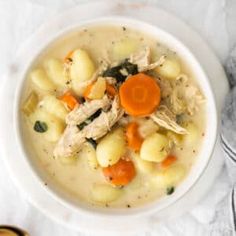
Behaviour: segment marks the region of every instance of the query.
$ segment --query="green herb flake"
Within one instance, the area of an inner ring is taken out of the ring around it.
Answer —
[[[83,128],[89,124],[101,114],[102,110],[103,109],[100,109],[98,110],[87,119],[83,122],[82,123],[77,125],[77,126],[79,130],[83,130]]]
[[[79,97],[78,99],[80,104],[81,104],[85,103],[85,99],[83,97]]]
[[[175,190],[175,189],[172,185],[170,188],[169,186],[166,190],[166,194],[169,195],[173,194]]]
[[[107,69],[103,74],[104,77],[112,77],[116,79],[118,83],[119,82],[124,82],[127,77],[126,75],[123,75],[121,71],[124,70],[125,70],[129,73],[128,74],[134,75],[138,73],[138,66],[129,62],[128,59],[125,59],[120,65],[113,67]]]
[[[102,111],[102,109],[98,109],[97,111],[88,118],[91,122],[99,116],[100,116],[100,115]]]
[[[135,64],[130,63],[128,60],[126,60],[121,64],[122,68],[125,68],[129,74],[134,75],[138,73],[138,66]]]
[[[88,142],[92,145],[95,150],[97,146],[97,145],[96,141],[94,139],[90,138],[86,138],[87,142]]]
[[[123,68],[120,65],[118,66],[112,67],[107,69],[103,74],[104,77],[111,77],[115,78],[118,82],[123,82],[126,78],[126,76],[122,75],[120,71]]]
[[[47,131],[48,129],[48,127],[46,123],[42,121],[36,121],[34,125],[34,129],[36,132],[43,133]]]
[[[81,130],[86,126],[87,126],[87,123],[85,122],[80,123],[82,124],[77,125],[78,129]]]

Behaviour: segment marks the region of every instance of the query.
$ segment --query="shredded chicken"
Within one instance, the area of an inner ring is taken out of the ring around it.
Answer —
[[[86,140],[84,134],[85,133],[80,132],[76,125],[68,125],[65,130],[62,136],[58,142],[55,148],[53,153],[56,158],[61,157],[68,157],[72,156],[75,152],[80,150],[85,142]]]
[[[84,128],[83,132],[85,132],[86,138],[92,138],[96,140],[97,139],[103,136],[108,132],[109,132],[112,126],[123,116],[124,112],[125,111],[121,108],[120,108],[118,95],[113,101],[112,106],[110,111],[106,112],[102,112],[98,118],[97,118],[91,123]]]
[[[160,57],[156,62],[149,64],[149,65],[142,68],[142,71],[139,72],[142,72],[154,69],[155,68],[162,65],[164,63],[166,56],[164,55]]]
[[[165,60],[166,56],[164,56],[164,55],[159,58],[159,60],[153,63],[151,63],[151,52],[150,47],[146,47],[142,50],[141,50],[138,52],[130,55],[129,59],[129,63],[130,62],[134,64],[137,64],[139,73],[140,72],[142,72],[146,71],[151,70],[163,64]]]
[[[158,131],[159,127],[152,119],[144,119],[139,122],[139,133],[141,136],[141,137],[145,139],[145,138],[154,133],[157,131]]]
[[[164,105],[161,105],[156,112],[150,115],[150,118],[160,126],[172,131],[179,134],[186,134],[187,132],[187,130],[176,123],[176,119],[174,114]]]
[[[62,156],[66,157],[70,157],[75,153],[80,151],[83,145],[86,141],[86,138],[90,138],[97,139],[103,136],[108,132],[109,132],[113,125],[123,116],[124,112],[122,108],[120,108],[118,95],[113,101],[111,109],[107,112],[103,112],[95,119],[81,130],[75,125],[67,125],[67,126],[61,138],[57,144],[54,150],[54,156],[57,158]]]
[[[150,64],[151,58],[151,54],[150,47],[145,47],[144,49],[130,55],[129,60],[129,62],[137,65],[138,66],[138,70],[141,71],[142,71],[143,68],[146,67]]]
[[[185,113],[183,112],[188,112],[188,114],[192,115],[199,110],[199,105],[205,101],[205,100],[202,94],[198,88],[198,87],[188,82],[188,78],[185,74],[180,74],[176,79],[172,89],[172,93],[170,95],[170,109],[171,109],[173,113],[178,114]]]
[[[170,80],[162,78],[157,78],[158,83],[161,89],[161,97],[164,98],[165,98],[171,95],[172,91],[172,88]]]
[[[175,115],[179,115],[185,112],[187,108],[187,104],[185,99],[181,96],[182,95],[177,92],[180,92],[176,89],[175,88],[170,96],[170,101],[171,107],[170,105],[171,110]]]
[[[81,123],[91,116],[93,114],[99,109],[105,109],[109,107],[111,102],[110,103],[110,99],[105,95],[102,99],[97,100],[93,100],[89,102],[85,102],[84,104],[77,107],[68,114],[66,118],[66,124],[69,125],[76,125]]]

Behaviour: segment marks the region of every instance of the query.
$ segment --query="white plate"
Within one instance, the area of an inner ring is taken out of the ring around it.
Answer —
[[[219,143],[216,147],[210,163],[204,174],[198,182],[187,195],[170,207],[156,215],[143,219],[132,217],[129,222],[120,219],[116,221],[94,217],[87,218],[61,204],[51,197],[41,185],[36,180],[34,175],[26,162],[18,158],[17,151],[12,122],[13,122],[13,102],[15,94],[15,88],[14,77],[25,67],[21,63],[20,57],[23,56],[27,49],[34,46],[34,41],[37,37],[37,41],[44,40],[46,36],[50,37],[63,29],[75,24],[82,20],[89,20],[94,18],[114,15],[118,15],[135,18],[157,26],[172,34],[185,44],[192,52],[201,63],[208,76],[217,99],[216,101],[219,114],[225,96],[228,91],[228,85],[226,76],[217,58],[201,38],[184,23],[162,10],[142,4],[126,4],[113,1],[102,1],[98,2],[81,5],[53,19],[45,25],[22,47],[5,80],[4,88],[1,93],[0,106],[4,108],[5,113],[1,115],[2,120],[0,124],[0,135],[4,135],[0,139],[4,148],[3,153],[9,170],[13,179],[18,187],[23,190],[29,201],[48,216],[74,229],[90,232],[107,231],[123,232],[144,230],[148,227],[150,230],[151,225],[159,220],[169,219],[171,217],[176,217],[189,209],[200,200],[203,195],[206,194],[222,167],[223,161]],[[8,104],[4,103],[8,100]]]

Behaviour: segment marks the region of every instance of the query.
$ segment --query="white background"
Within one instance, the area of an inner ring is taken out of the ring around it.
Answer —
[[[128,1],[131,2],[143,2],[152,4],[164,9],[176,15],[191,25],[194,29],[200,33],[213,49],[223,64],[233,48],[236,41],[236,0],[153,0],[145,1]],[[33,1],[25,0],[0,0],[0,87],[1,85],[1,78],[23,42],[29,38],[37,29],[42,23],[46,22],[62,11],[74,5],[93,1],[85,0],[37,0]],[[77,233],[64,228],[53,222],[42,214],[36,209],[29,205],[18,190],[14,186],[5,167],[1,163],[0,170],[0,224],[12,224],[17,225],[29,231],[32,236],[64,236],[85,235],[82,233]],[[214,219],[214,207],[226,192],[229,186],[227,179],[226,174],[222,173],[212,190],[211,194],[194,209],[180,219],[163,225],[157,226],[154,232],[147,232],[147,235],[194,235],[207,235],[208,224]],[[0,113],[0,119],[3,111],[2,107]],[[1,156],[0,159],[8,157]]]

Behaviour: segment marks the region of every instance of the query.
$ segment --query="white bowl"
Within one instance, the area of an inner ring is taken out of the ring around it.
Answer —
[[[156,201],[151,202],[143,206],[131,209],[104,209],[88,206],[83,203],[77,203],[68,197],[60,190],[55,187],[45,187],[48,193],[63,204],[84,214],[93,215],[95,214],[109,217],[113,216],[128,217],[131,215],[140,216],[158,212],[168,207],[184,196],[196,183],[203,173],[207,166],[211,157],[215,145],[217,134],[217,122],[218,118],[215,103],[215,99],[208,80],[207,76],[201,66],[189,49],[182,44],[179,40],[168,33],[157,27],[140,21],[124,17],[108,17],[104,18],[99,18],[88,21],[81,22],[57,33],[53,38],[48,38],[34,49],[31,50],[30,58],[28,58],[27,63],[24,67],[25,69],[17,82],[17,94],[15,98],[14,115],[14,121],[17,143],[22,155],[27,162],[29,167],[33,170],[38,181],[43,185],[44,182],[42,172],[32,160],[26,147],[23,141],[22,128],[21,130],[20,108],[21,96],[25,78],[30,70],[32,65],[43,50],[56,40],[70,32],[78,31],[82,28],[91,26],[106,25],[126,26],[138,30],[155,38],[160,42],[164,44],[171,49],[177,52],[180,58],[187,62],[188,65],[203,92],[206,99],[206,127],[205,137],[200,151],[196,161],[190,172],[184,181],[179,185],[174,194]]]

